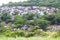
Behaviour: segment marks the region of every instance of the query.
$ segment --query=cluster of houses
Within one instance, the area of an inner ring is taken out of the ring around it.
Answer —
[[[0,7],[0,12],[1,14],[3,10],[6,10],[11,16],[14,10],[17,10],[19,14],[17,15],[22,15],[28,13],[28,12],[37,13],[41,14],[41,15],[45,12],[50,14],[51,13],[56,9],[54,7],[50,7],[49,9],[49,7],[45,7],[35,6],[9,6],[11,7],[6,6],[4,7]]]

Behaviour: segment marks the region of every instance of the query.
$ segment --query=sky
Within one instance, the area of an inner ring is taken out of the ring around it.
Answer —
[[[4,4],[2,3],[7,4],[9,2],[17,2],[22,1],[20,2],[26,1],[28,0],[0,0],[0,5]]]

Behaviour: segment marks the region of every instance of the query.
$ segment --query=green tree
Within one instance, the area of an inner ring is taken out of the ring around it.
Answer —
[[[2,20],[8,23],[9,22],[11,22],[11,17],[8,13],[7,11],[3,10],[2,13],[1,20]]]
[[[15,23],[22,24],[24,21],[23,17],[21,16],[16,15],[14,18]]]
[[[37,18],[35,19],[34,20],[36,25],[40,26],[41,29],[45,30],[50,23],[49,21],[38,18]]]
[[[20,16],[16,15],[14,18],[14,25],[15,23],[16,27],[20,27],[24,26],[24,20],[22,16]]]
[[[26,13],[28,14],[24,14],[23,17],[27,20],[33,20],[35,15],[32,13]]]
[[[0,33],[4,32],[6,30],[1,22],[0,23]]]

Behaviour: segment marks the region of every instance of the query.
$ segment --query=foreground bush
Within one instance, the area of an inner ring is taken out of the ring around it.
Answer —
[[[51,36],[55,38],[60,37],[60,30],[57,31]]]
[[[38,36],[46,36],[47,35],[46,32],[41,29],[38,29],[34,31],[37,37]]]
[[[36,29],[38,30],[34,30],[33,32],[27,32],[29,33],[25,34],[25,37],[29,37],[36,36],[47,36],[48,34],[44,31],[40,29]]]
[[[35,33],[34,32],[30,32],[26,34],[25,37],[29,37],[34,36]]]
[[[23,30],[19,30],[13,31],[7,30],[4,34],[5,36],[10,37],[22,36],[26,35],[25,34]]]

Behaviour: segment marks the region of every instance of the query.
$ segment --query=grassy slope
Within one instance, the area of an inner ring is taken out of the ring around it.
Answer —
[[[36,37],[24,38],[24,37],[12,38],[8,37],[10,38],[6,37],[1,37],[0,40],[60,40],[60,38],[48,38],[40,37]]]

